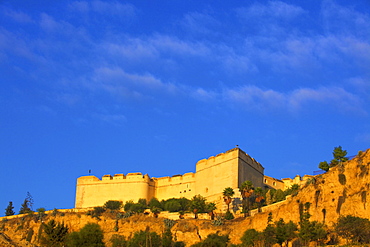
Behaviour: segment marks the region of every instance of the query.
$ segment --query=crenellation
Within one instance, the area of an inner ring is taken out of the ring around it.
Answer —
[[[123,174],[115,174],[113,178],[115,180],[127,179],[125,178],[127,177]]]
[[[110,175],[105,175],[102,177],[102,181],[109,180],[113,180],[113,177]]]
[[[196,164],[196,172],[190,172],[183,174],[156,178],[140,172],[128,173],[126,174],[104,175],[101,180],[94,176],[86,176],[78,178],[77,182],[76,197],[76,208],[84,208],[88,207],[101,206],[108,200],[119,200],[125,202],[130,200],[135,201],[141,198],[149,200],[154,197],[161,200],[184,197],[189,199],[198,194],[206,197],[208,201],[218,204],[222,204],[222,192],[226,187],[230,187],[237,191],[240,184],[246,180],[251,180],[256,187],[262,187],[264,175],[264,168],[253,158],[237,147],[227,151],[205,159],[199,160]]]

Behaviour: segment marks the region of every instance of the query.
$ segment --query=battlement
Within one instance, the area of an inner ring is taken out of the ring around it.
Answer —
[[[105,182],[116,182],[120,181],[145,182],[149,182],[153,180],[146,174],[144,176],[142,173],[138,172],[136,173],[128,173],[127,175],[121,174],[114,174],[116,175],[112,176],[109,174],[103,175],[101,180],[97,177],[92,175],[79,177],[77,181],[78,184],[89,184]]]
[[[249,165],[253,167],[259,171],[264,169],[262,165],[252,157],[245,152],[239,148],[234,148],[222,153],[218,154],[215,156],[210,156],[209,158],[200,160],[196,164],[196,170],[197,172],[212,166],[217,165],[221,163],[231,161],[229,160],[235,159],[237,158],[242,160]]]
[[[155,178],[156,177],[151,178],[158,183],[158,184],[174,182],[179,182],[186,181],[194,179],[195,175],[195,174],[191,172],[180,175],[174,175],[170,177],[170,176]]]
[[[183,174],[161,177],[150,177],[146,174],[144,175],[140,172],[110,175],[110,174],[105,175],[100,179],[93,175],[81,177],[77,179],[76,197],[76,208],[81,208],[99,206],[103,205],[107,200],[118,200],[124,202],[130,200],[136,201],[142,198],[149,200],[155,196],[158,200],[165,200],[171,198],[179,198],[184,197],[190,199],[195,195],[199,194],[205,197],[210,201],[222,201],[222,192],[224,188],[231,187],[235,189],[246,180],[252,181],[255,186],[262,186],[263,180],[263,168],[261,164],[237,147],[224,152],[196,162],[196,173],[190,172]]]

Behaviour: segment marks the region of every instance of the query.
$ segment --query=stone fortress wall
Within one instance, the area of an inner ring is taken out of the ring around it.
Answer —
[[[147,175],[140,173],[117,174],[113,176],[109,175],[104,175],[101,180],[95,176],[82,176],[77,179],[75,208],[86,208],[104,205],[107,200],[117,200],[125,202],[131,200],[135,202],[142,198],[148,201],[154,197],[160,200],[165,200],[171,198],[179,198],[184,197],[190,199],[195,195],[199,194],[203,196],[210,202],[214,202],[220,206],[224,204],[222,198],[222,191],[227,187],[233,188],[237,197],[239,193],[238,187],[246,180],[250,180],[255,187],[274,186],[265,184],[264,168],[261,164],[237,147],[220,154],[198,161],[196,165],[196,173],[187,173],[170,177],[152,178]],[[284,182],[276,179],[275,183],[278,182],[279,187]]]

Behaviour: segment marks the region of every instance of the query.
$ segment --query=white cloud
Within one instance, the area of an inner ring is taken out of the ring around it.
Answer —
[[[206,56],[211,54],[210,49],[204,43],[200,42],[192,42],[181,40],[173,36],[163,35],[156,35],[154,36],[148,40],[150,44],[154,45],[159,51],[166,53],[166,52],[170,52],[175,54],[179,54],[189,56],[189,55],[194,56]]]
[[[271,1],[266,5],[265,5],[258,3],[255,4],[250,7],[246,8],[241,8],[237,10],[238,13],[240,17],[246,18],[251,19],[249,18],[263,17],[285,19],[291,19],[296,17],[306,12],[299,6],[292,5],[279,1]]]
[[[5,15],[6,15],[17,22],[22,23],[32,23],[33,21],[33,19],[27,14],[21,11],[15,11],[11,9],[4,9]]]
[[[128,38],[121,41],[123,43],[107,43],[102,45],[103,49],[104,49],[114,56],[120,56],[126,59],[130,59],[130,61],[136,61],[146,59],[155,58],[159,56],[159,53],[156,47],[151,44],[147,41],[137,38]]]
[[[265,111],[269,111],[278,108],[282,107],[285,103],[286,100],[283,94],[269,89],[265,90],[254,86],[246,86],[236,89],[227,89],[222,92],[225,101],[234,104],[238,104],[240,108],[243,108],[249,110],[256,111],[254,110],[261,111],[259,110]]]
[[[196,12],[186,13],[181,23],[181,24],[184,28],[192,33],[194,33],[205,34],[210,35],[222,25],[219,21],[209,14],[205,13]]]
[[[95,73],[93,77],[93,85],[87,86],[94,90],[100,88],[113,94],[118,94],[125,97],[138,98],[142,98],[151,97],[152,95],[165,93],[166,94],[175,94],[179,89],[176,85],[169,83],[164,83],[159,79],[150,74],[140,74],[126,73],[123,69],[119,68],[113,68],[103,67],[95,70]]]
[[[135,15],[136,10],[134,6],[130,4],[124,4],[117,1],[108,2],[104,1],[95,0],[93,1],[75,1],[69,4],[69,8],[72,10],[84,13],[87,13],[91,11],[93,12],[102,14],[107,15],[111,15],[123,17],[131,17]]]
[[[293,113],[300,112],[304,112],[313,107],[321,109],[327,108],[342,113],[350,113],[367,114],[367,109],[363,109],[363,103],[359,96],[346,91],[342,88],[336,87],[321,87],[316,89],[310,88],[302,88],[287,92],[281,92],[270,89],[265,89],[250,85],[237,88],[226,88],[221,92],[207,91],[203,89],[196,89],[192,92],[199,100],[208,101],[218,98],[223,100],[223,102],[230,104],[239,109],[244,109],[248,111],[256,112],[288,112]]]
[[[123,4],[119,2],[115,1],[110,3],[96,0],[91,2],[91,4],[93,11],[106,14],[113,15],[133,16],[135,12],[135,9],[133,5],[129,4]]]
[[[126,122],[127,122],[127,118],[124,115],[120,114],[95,114],[92,116],[106,123],[108,123],[116,126],[120,126]]]

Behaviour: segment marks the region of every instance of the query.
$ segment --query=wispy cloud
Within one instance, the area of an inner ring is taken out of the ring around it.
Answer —
[[[266,17],[270,17],[282,19],[289,19],[294,18],[306,12],[301,8],[301,7],[289,4],[279,1],[271,1],[266,5],[265,5],[258,3],[246,8],[242,8],[238,9],[238,14],[242,17],[247,18]]]
[[[222,99],[225,103],[233,105],[235,107],[254,112],[267,113],[276,111],[290,113],[304,112],[314,104],[323,108],[329,108],[342,113],[347,113],[349,112],[363,114],[368,114],[368,110],[364,108],[362,100],[358,98],[358,96],[347,91],[342,88],[334,87],[321,87],[316,89],[310,88],[302,88],[286,92],[281,92],[270,89],[265,89],[254,86],[244,86],[239,88],[226,88],[221,92],[207,91],[199,88],[194,91],[194,94],[199,96],[199,99],[206,100],[206,99],[211,100],[218,98]]]
[[[31,16],[21,11],[16,11],[8,8],[4,8],[0,11],[5,15],[9,17],[13,20],[20,23],[24,23],[25,24],[34,22],[34,21]]]
[[[172,84],[168,83],[164,83],[159,79],[150,74],[142,74],[144,75],[128,73],[120,68],[111,68],[103,67],[95,70],[95,73],[93,77],[93,85],[89,84],[91,89],[96,89],[100,88],[110,93],[114,94],[118,94],[125,97],[138,98],[142,98],[151,97],[155,94],[172,94],[178,91],[178,87]]]
[[[120,2],[116,1],[109,2],[103,1],[95,0],[93,1],[75,1],[71,3],[70,2],[69,8],[72,10],[84,13],[87,13],[91,11],[97,13],[107,15],[111,15],[125,17],[131,17],[135,15],[136,9],[133,5],[129,4],[124,4]]]

